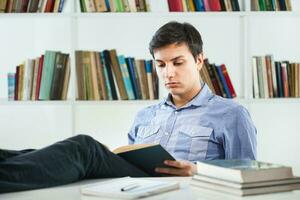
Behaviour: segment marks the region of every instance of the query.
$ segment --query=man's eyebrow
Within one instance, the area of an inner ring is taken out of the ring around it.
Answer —
[[[174,58],[171,59],[171,61],[178,60],[176,59],[185,58],[183,57],[185,56],[182,55],[178,56]],[[157,59],[155,59],[155,61],[160,62],[164,62],[164,61]]]

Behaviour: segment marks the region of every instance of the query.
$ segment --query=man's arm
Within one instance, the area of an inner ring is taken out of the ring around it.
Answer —
[[[224,139],[224,143],[225,159],[250,159],[255,160],[257,155],[257,150],[256,152],[257,145],[257,141],[256,137],[257,133],[256,129],[248,112],[247,109],[242,106],[237,106],[233,110],[224,116],[228,119],[231,118],[230,122],[225,123],[224,134],[225,138]]]

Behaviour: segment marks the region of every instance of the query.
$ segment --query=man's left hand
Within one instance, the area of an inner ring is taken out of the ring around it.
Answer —
[[[164,163],[165,165],[170,166],[170,168],[166,167],[162,168],[156,168],[155,170],[156,172],[170,175],[181,176],[190,176],[194,175],[197,171],[197,167],[196,164],[190,162],[185,160],[177,161],[166,160]]]

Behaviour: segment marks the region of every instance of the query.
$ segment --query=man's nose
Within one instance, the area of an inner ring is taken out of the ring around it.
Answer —
[[[167,78],[175,76],[174,75],[174,66],[171,64],[167,64],[165,68],[165,77]]]

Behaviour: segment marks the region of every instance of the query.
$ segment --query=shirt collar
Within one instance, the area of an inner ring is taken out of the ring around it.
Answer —
[[[197,107],[201,106],[205,106],[208,102],[214,95],[207,85],[208,84],[203,84],[203,85],[199,93],[190,101],[187,104],[180,108],[180,109],[192,106],[196,106]],[[166,105],[168,105],[175,108],[177,107],[172,103],[171,98],[171,94],[168,94],[168,98],[167,96],[163,101],[163,104]]]

